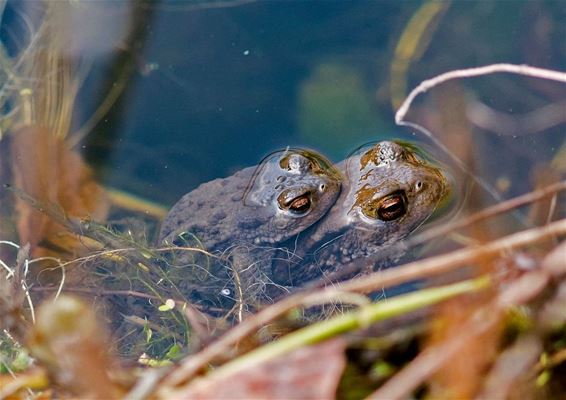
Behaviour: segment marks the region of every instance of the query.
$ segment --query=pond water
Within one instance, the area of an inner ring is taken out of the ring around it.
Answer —
[[[193,7],[175,2],[163,2],[139,17],[145,26],[139,33],[140,48],[132,50],[133,71],[124,94],[108,122],[101,122],[87,141],[87,158],[97,160],[108,183],[168,205],[202,182],[228,175],[245,166],[253,165],[271,151],[289,146],[306,146],[316,149],[336,161],[343,159],[361,144],[386,138],[410,138],[412,133],[394,126],[389,85],[396,46],[401,33],[424,2],[296,2],[285,4],[274,2],[235,2],[219,8],[213,3]],[[503,61],[566,70],[564,14],[559,2],[528,3],[509,1],[505,2],[456,2],[437,12],[422,40],[405,78],[408,90],[421,80],[449,70]],[[537,82],[500,75],[461,84],[469,87],[459,96],[479,96],[483,103],[495,110],[519,115],[565,99],[565,90],[550,82]],[[532,150],[541,162],[548,161],[563,142],[558,138],[549,145],[534,133],[526,141],[521,131],[507,133],[523,138],[514,141],[512,147]],[[529,144],[540,141],[544,143],[533,149]],[[100,87],[98,80],[86,88]]]
[[[66,26],[75,38],[71,56],[86,58],[90,66],[78,98],[74,126],[78,129],[105,101],[105,111],[81,143],[84,155],[96,168],[105,184],[167,206],[203,182],[229,175],[244,167],[257,164],[267,153],[289,146],[301,146],[315,149],[339,162],[363,143],[390,138],[426,140],[423,136],[395,126],[392,116],[400,98],[420,81],[449,70],[501,62],[523,63],[559,70],[566,69],[564,45],[566,15],[561,1],[525,2],[521,1],[430,3],[418,1],[274,2],[236,0],[224,2],[188,2],[170,1],[133,3],[89,2],[71,5]],[[458,132],[440,132],[449,122],[439,122],[439,113],[458,102],[474,101],[473,105],[513,115],[519,116],[551,104],[564,105],[564,88],[551,82],[500,75],[455,83],[450,94],[445,87],[431,94],[437,97],[424,106],[440,112],[421,110],[430,128],[446,142]],[[533,152],[532,157],[546,163],[563,143],[561,139],[541,140],[537,133],[521,132],[521,127],[511,126],[508,137],[522,136],[504,147],[514,160],[518,152]],[[4,18],[3,41],[21,46],[22,42],[9,33],[24,33],[22,16],[38,14],[35,2],[9,2]],[[488,135],[464,116],[454,123],[468,127],[475,139],[498,140],[502,133]],[[494,157],[489,154],[480,162],[489,164]],[[400,41],[404,31],[413,41]]]

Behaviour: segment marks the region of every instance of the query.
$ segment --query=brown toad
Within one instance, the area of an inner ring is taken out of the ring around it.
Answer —
[[[185,246],[199,246],[217,257],[193,259],[195,255],[191,252],[179,253],[172,263],[175,267],[190,266],[200,262],[200,272],[193,267],[190,272],[197,271],[180,287],[187,286],[184,291],[191,301],[225,309],[238,302],[251,302],[256,295],[263,292],[263,286],[270,281],[271,263],[275,254],[286,249],[285,243],[321,218],[334,203],[340,192],[341,179],[337,171],[321,156],[314,152],[296,149],[276,153],[259,166],[246,168],[227,178],[218,179],[203,184],[183,197],[170,211],[162,225],[160,236],[160,242]],[[203,279],[192,279],[199,276]]]
[[[449,191],[448,180],[443,172],[418,154],[415,147],[399,142],[383,141],[366,150],[350,157],[336,166],[345,177],[340,195],[328,213],[310,228],[302,233],[295,254],[295,260],[275,263],[272,279],[279,284],[293,287],[302,285],[306,282],[338,271],[347,264],[371,256],[376,268],[390,266],[405,250],[399,243],[425,221],[434,211]]]

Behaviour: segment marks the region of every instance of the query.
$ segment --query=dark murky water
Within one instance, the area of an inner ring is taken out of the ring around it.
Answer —
[[[425,2],[261,2],[236,0],[232,2],[160,2],[132,7],[112,2],[83,3],[72,12],[76,46],[71,53],[92,60],[93,66],[80,94],[76,126],[88,119],[114,86],[126,85],[114,105],[83,142],[87,159],[96,164],[107,184],[168,205],[200,183],[232,173],[245,166],[253,165],[270,151],[290,145],[315,148],[338,162],[364,142],[394,137],[409,138],[411,133],[394,126],[389,86],[397,43],[411,18]],[[561,70],[566,69],[564,45],[566,15],[561,1],[531,2],[509,1],[501,2],[456,2],[437,10],[412,58],[406,82],[409,89],[421,80],[452,69],[502,62],[524,63]],[[498,111],[518,115],[564,100],[564,90],[553,83],[499,75],[460,83],[462,102],[476,99]],[[558,139],[541,142],[538,133],[525,138],[519,127],[515,133],[512,125],[508,136],[522,136],[503,145],[512,160],[517,156],[547,161],[563,143]],[[4,18],[3,42],[16,47],[25,36],[21,15],[34,13],[34,4],[9,3]],[[499,139],[470,125],[475,135],[485,136],[490,149]],[[489,173],[494,156],[479,154]]]
[[[418,26],[411,28],[413,36],[421,38],[402,77],[408,90],[424,79],[449,70],[501,62],[523,63],[560,70],[566,70],[564,2],[556,1],[455,2],[426,12],[425,2],[261,2],[237,1],[231,2],[160,2],[132,7],[112,2],[83,3],[73,11],[76,43],[73,54],[88,58],[93,64],[80,93],[75,125],[80,126],[117,85],[125,85],[117,100],[82,143],[87,158],[96,165],[105,183],[168,206],[199,184],[257,163],[267,153],[290,145],[312,147],[338,162],[362,143],[390,138],[425,138],[394,126],[392,97],[402,97],[406,90],[388,91],[390,81],[396,77],[393,66],[399,38],[417,12],[421,21],[433,15],[421,36]],[[505,186],[529,173],[533,164],[549,162],[563,143],[564,121],[530,129],[538,132],[523,132],[522,115],[555,104],[561,114],[566,96],[564,87],[553,82],[499,75],[462,81],[437,89],[417,104],[415,117],[456,151],[463,131],[472,136],[473,154],[459,156],[494,185]],[[510,126],[504,133],[482,129],[466,115],[473,106],[481,119],[481,107],[509,114]],[[7,9],[5,24],[22,28],[17,15]]]

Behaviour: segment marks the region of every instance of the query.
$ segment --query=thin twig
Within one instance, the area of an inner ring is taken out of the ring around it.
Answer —
[[[61,270],[62,275],[60,283],[59,283],[57,291],[53,299],[53,302],[55,302],[59,297],[63,289],[66,278],[66,275],[65,268],[60,268]]]
[[[447,234],[451,232],[471,225],[478,222],[509,211],[527,204],[533,203],[562,191],[566,190],[566,181],[561,181],[547,186],[522,195],[500,203],[480,211],[463,219],[446,224],[431,228],[406,240],[405,243],[408,247],[412,247],[426,243],[430,240]]]
[[[495,199],[501,201],[501,197],[497,191],[486,181],[470,172],[464,162],[451,152],[449,148],[431,132],[424,127],[416,123],[405,120],[406,115],[414,99],[420,94],[425,92],[438,85],[450,80],[474,77],[496,73],[512,73],[527,76],[551,80],[566,83],[566,73],[523,65],[505,64],[493,64],[491,65],[474,68],[450,71],[422,82],[414,89],[410,93],[395,114],[395,121],[397,125],[414,129],[422,133],[430,139],[437,147],[448,155],[456,164],[459,168],[467,174]]]
[[[14,270],[9,267],[4,261],[0,259],[0,266],[7,270],[8,274],[7,273],[6,279],[10,279],[14,274]],[[15,249],[19,249],[20,247],[19,245],[13,242],[4,240],[0,240],[0,245],[3,244],[11,246],[15,248]]]
[[[368,292],[419,279],[428,278],[454,269],[480,258],[494,256],[505,250],[510,250],[545,241],[557,236],[566,234],[566,218],[545,226],[521,231],[477,247],[469,247],[449,253],[406,264],[402,266],[385,270],[348,281],[341,285],[340,290],[359,292]]]
[[[396,113],[395,118],[396,123],[399,124],[403,121],[413,101],[419,94],[423,93],[440,84],[450,80],[474,77],[496,73],[510,73],[550,80],[566,83],[566,73],[523,65],[507,64],[503,63],[501,64],[494,64],[475,68],[456,70],[447,72],[430,79],[421,82],[416,88],[412,90]]]
[[[5,262],[0,259],[0,266],[5,269],[8,273],[6,276],[6,279],[10,279],[14,274],[14,272]]]
[[[30,308],[30,313],[32,322],[34,325],[36,320],[35,315],[35,311],[33,302],[31,298],[29,289],[25,280],[26,279],[22,279],[20,283],[25,295],[25,297],[27,301]],[[25,263],[25,269],[28,270],[29,261],[26,258]]]
[[[4,244],[9,245],[16,248],[17,249],[21,248],[20,247],[19,245],[11,241],[1,240],[0,239],[0,244]]]

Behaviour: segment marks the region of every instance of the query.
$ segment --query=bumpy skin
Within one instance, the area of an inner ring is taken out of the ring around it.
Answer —
[[[263,289],[257,286],[269,280],[270,266],[273,255],[283,242],[309,227],[324,215],[334,203],[340,192],[341,177],[329,163],[316,153],[302,150],[288,150],[276,154],[257,167],[246,168],[227,178],[219,179],[203,184],[183,197],[170,211],[162,225],[160,236],[160,242],[184,246],[197,244],[218,257],[207,260],[206,275],[201,283],[197,282],[189,290],[194,300],[223,308],[237,302],[250,301],[243,298],[253,297]],[[179,253],[175,262],[176,266],[194,263],[192,252]]]
[[[336,271],[341,267],[356,260],[370,256],[378,259],[376,267],[389,266],[400,254],[385,253],[384,250],[398,243],[424,222],[434,211],[441,200],[447,195],[449,188],[447,180],[439,168],[434,167],[418,155],[411,146],[388,141],[384,141],[361,153],[353,156],[336,166],[345,176],[341,194],[332,208],[318,223],[303,233],[304,240],[300,241],[296,251],[296,257],[300,262],[279,262],[274,264],[272,278],[281,285],[296,286]],[[380,252],[385,255],[381,259]]]

